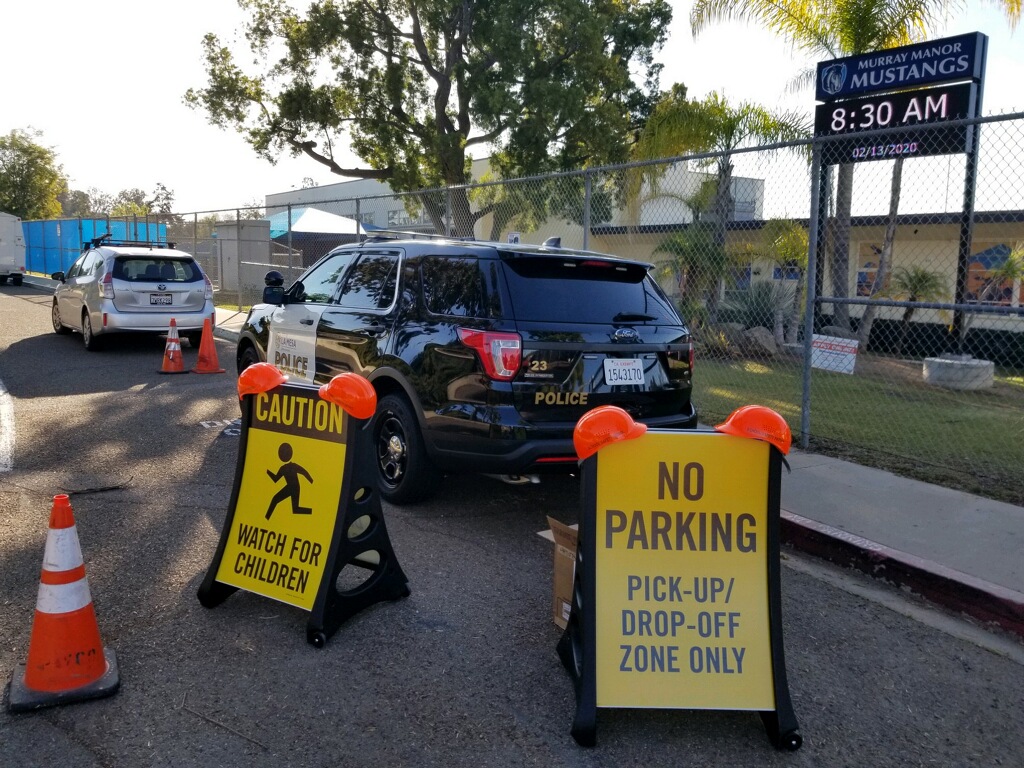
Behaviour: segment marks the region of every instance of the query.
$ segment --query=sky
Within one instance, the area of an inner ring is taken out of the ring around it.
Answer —
[[[94,0],[89,3],[58,3],[43,1],[6,4],[4,44],[0,46],[0,71],[5,73],[4,97],[0,104],[0,136],[16,129],[40,131],[38,142],[53,149],[72,189],[97,189],[111,195],[128,188],[139,188],[150,194],[160,182],[174,193],[177,212],[210,211],[262,203],[265,195],[301,187],[306,177],[321,185],[345,181],[309,158],[282,157],[275,166],[258,157],[239,134],[209,125],[204,114],[183,104],[185,91],[206,85],[201,44],[204,33],[214,32],[225,42],[233,40],[245,17],[235,0],[180,0],[162,5],[159,13],[148,13],[150,5],[131,0]],[[749,25],[734,23],[711,26],[695,40],[688,29],[689,0],[673,0],[674,19],[669,40],[658,60],[665,64],[661,86],[685,82],[690,97],[698,98],[716,89],[733,102],[748,101],[814,112],[811,92],[787,93],[786,86],[797,72],[815,63],[796,54],[775,36]],[[1024,81],[1024,23],[1011,35],[1000,11],[971,0],[971,11],[954,15],[940,37],[979,31],[990,36],[984,103],[985,114],[1024,110],[1019,84]]]

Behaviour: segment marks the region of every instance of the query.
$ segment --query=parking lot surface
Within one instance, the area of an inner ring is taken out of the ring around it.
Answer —
[[[237,593],[216,609],[204,609],[195,597],[224,522],[236,465],[238,408],[233,375],[160,377],[161,342],[130,340],[92,356],[73,338],[53,335],[45,296],[11,288],[0,294],[0,372],[13,401],[17,427],[13,468],[0,476],[0,668],[6,677],[26,655],[52,495],[70,492],[101,632],[121,663],[121,690],[111,698],[0,718],[0,765],[149,766],[667,766],[671,765],[800,766],[1010,765],[1020,762],[1024,740],[1024,670],[1018,661],[887,606],[895,601],[927,609],[895,593],[878,602],[859,576],[821,573],[793,551],[783,551],[783,616],[788,678],[805,745],[793,754],[773,750],[755,713],[663,710],[600,710],[597,747],[582,749],[568,735],[575,706],[572,686],[554,650],[561,633],[551,620],[551,545],[538,536],[547,515],[572,523],[579,518],[579,486],[572,477],[513,487],[480,476],[448,477],[439,496],[426,505],[384,508],[394,549],[409,580],[410,597],[374,606],[346,623],[321,651],[305,643],[305,612],[247,593]],[[230,345],[218,343],[222,363],[230,361]]]

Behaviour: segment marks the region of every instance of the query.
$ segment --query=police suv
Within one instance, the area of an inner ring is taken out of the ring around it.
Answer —
[[[272,362],[294,382],[325,383],[338,374],[351,371],[367,378],[375,386],[378,407],[372,423],[381,495],[393,504],[413,503],[433,495],[446,473],[481,472],[524,483],[547,471],[571,472],[578,464],[571,438],[576,422],[588,409],[607,404],[621,406],[637,420],[655,428],[694,428],[698,417],[691,400],[693,346],[690,334],[671,302],[649,274],[651,264],[551,245],[538,246],[403,235],[393,238],[378,236],[331,251],[286,289],[280,272],[268,272],[262,302],[251,309],[237,343],[238,372],[259,361]]]

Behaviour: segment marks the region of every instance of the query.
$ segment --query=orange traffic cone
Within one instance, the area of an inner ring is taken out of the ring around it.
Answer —
[[[224,373],[225,369],[219,367],[219,363],[217,355],[215,343],[213,337],[211,320],[207,317],[204,321],[203,332],[200,345],[197,364],[190,370],[194,373]]]
[[[103,647],[92,602],[72,509],[67,494],[54,496],[30,642],[27,663],[16,668],[10,684],[9,710],[15,712],[112,695],[120,688],[115,652]]]
[[[165,351],[162,366],[159,373],[185,373],[180,340],[177,330],[175,318],[172,318],[166,340]]]

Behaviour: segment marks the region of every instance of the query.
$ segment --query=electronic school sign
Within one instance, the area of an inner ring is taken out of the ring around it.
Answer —
[[[975,148],[975,128],[963,123],[979,115],[987,46],[987,37],[979,32],[965,35],[823,62],[817,64],[817,106],[815,112],[814,137],[832,139],[823,144],[823,164],[828,165],[948,154],[971,153]]]
[[[964,35],[817,63],[816,99],[823,102],[849,98],[864,94],[905,89],[934,84],[967,80],[980,81],[983,75],[987,37],[981,33],[972,33]]]
[[[801,742],[788,691],[782,643],[779,585],[779,522],[782,454],[765,442],[716,432],[650,430],[637,438],[610,444],[583,461],[583,501],[573,603],[568,627],[559,645],[559,655],[576,682],[577,712],[571,735],[583,746],[595,743],[597,708],[655,708],[749,710],[760,713],[771,741],[779,748],[796,749]]]

